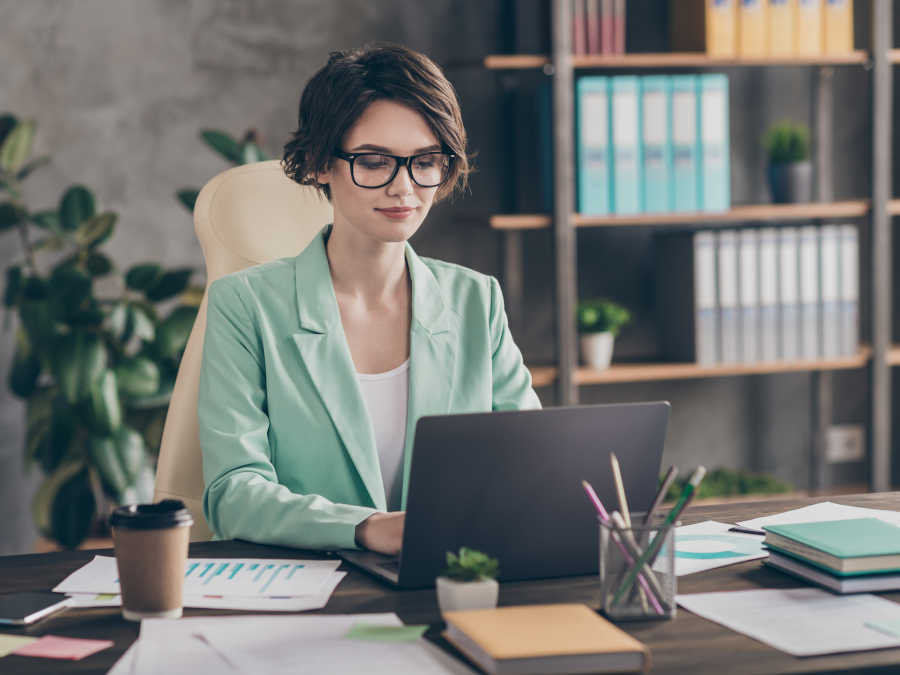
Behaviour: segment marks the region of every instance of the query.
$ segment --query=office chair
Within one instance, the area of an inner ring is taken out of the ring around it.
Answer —
[[[199,193],[193,212],[195,231],[203,252],[207,274],[207,284],[231,272],[279,258],[297,255],[333,217],[330,203],[313,188],[299,185],[285,176],[278,159],[230,168],[212,178]],[[213,534],[202,511],[203,479],[201,453],[198,432],[198,388],[207,309],[207,294],[205,292],[177,374],[166,418],[158,461],[154,496],[155,500],[169,498],[182,499],[194,517],[191,541],[209,540]]]

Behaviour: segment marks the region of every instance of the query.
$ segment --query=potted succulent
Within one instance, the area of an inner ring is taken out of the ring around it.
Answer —
[[[465,547],[461,547],[458,554],[447,552],[447,566],[436,580],[438,602],[441,612],[474,609],[487,609],[496,607],[497,603],[499,587],[496,577],[498,573],[498,561],[482,552]]]
[[[631,317],[627,309],[607,299],[597,298],[595,299],[585,299],[578,302],[577,311],[578,328],[581,335],[580,339],[582,358],[586,365],[596,369],[603,369],[608,368],[611,362],[615,337],[623,326],[630,321]]]
[[[809,150],[809,129],[805,125],[784,121],[770,127],[764,138],[764,143],[768,156],[768,178],[773,203],[807,203],[812,201],[812,167]]]

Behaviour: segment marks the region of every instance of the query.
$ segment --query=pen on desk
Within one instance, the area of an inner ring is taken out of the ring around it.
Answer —
[[[610,453],[610,461],[616,490],[620,507],[620,511],[626,527],[631,528],[631,520],[619,463],[615,453]]]
[[[672,465],[665,476],[653,501],[644,518],[644,526],[649,525],[653,515],[659,507],[664,499],[672,483],[677,476],[678,472],[676,465]]]
[[[590,483],[586,480],[582,480],[582,485],[587,495],[593,504],[601,520],[605,523],[610,523],[610,517],[608,513]],[[642,573],[637,578],[642,587],[650,597],[654,610],[660,615],[664,614],[664,610],[650,589],[648,584]],[[616,543],[629,565],[633,562],[633,558],[629,555],[623,543],[620,538],[616,538]]]
[[[750,528],[736,524],[728,529],[729,532],[735,532],[755,535],[764,536],[765,532],[761,530]]]
[[[628,588],[634,584],[636,574],[639,569],[650,560],[655,558],[662,546],[668,530],[693,498],[697,487],[705,475],[706,471],[705,467],[701,466],[696,469],[683,489],[679,500],[670,511],[653,541],[647,548],[633,567],[625,577],[616,592],[613,603],[618,603]]]

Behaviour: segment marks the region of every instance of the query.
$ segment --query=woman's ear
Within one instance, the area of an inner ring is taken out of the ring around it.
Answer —
[[[314,173],[317,184],[321,185],[325,185],[330,183],[332,178],[332,169],[330,165],[321,171]]]

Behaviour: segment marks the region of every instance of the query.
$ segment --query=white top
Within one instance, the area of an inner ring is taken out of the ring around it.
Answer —
[[[406,437],[409,358],[403,364],[387,372],[375,374],[357,373],[362,396],[374,429],[376,444],[389,512],[400,510],[402,489],[403,463],[403,454]]]

